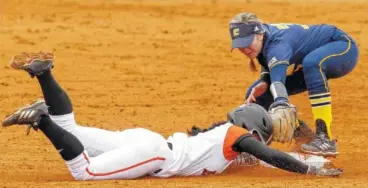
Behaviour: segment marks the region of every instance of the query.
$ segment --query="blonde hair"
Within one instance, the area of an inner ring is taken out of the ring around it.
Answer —
[[[238,24],[242,23],[246,24],[255,23],[263,23],[263,21],[257,17],[254,13],[250,13],[242,12],[233,17],[229,23],[230,24]],[[252,72],[256,72],[257,71],[257,67],[253,59],[250,59],[250,62],[249,67]]]
[[[229,24],[243,23],[246,24],[257,22],[259,23],[263,23],[263,21],[258,18],[254,13],[249,13],[243,12],[238,14],[232,18]]]
[[[255,64],[253,59],[250,59],[249,67],[252,73],[253,72],[257,72],[258,71],[256,65],[257,64]]]

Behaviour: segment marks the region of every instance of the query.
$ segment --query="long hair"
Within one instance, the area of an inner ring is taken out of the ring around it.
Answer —
[[[253,59],[250,59],[250,61],[249,66],[251,71],[253,72],[257,72],[257,70],[258,72],[257,67]]]
[[[209,128],[205,129],[199,128],[201,127],[194,126],[190,129],[192,130],[187,130],[188,134],[191,136],[195,136],[199,134],[199,133],[203,133],[213,129],[217,127],[226,123],[226,121],[218,121],[220,122],[216,122],[212,124]]]
[[[236,15],[230,20],[229,24],[237,24],[242,23],[246,24],[257,23],[263,23],[263,21],[257,17],[254,13],[244,12],[242,12]],[[256,64],[253,59],[250,59],[249,66],[249,67],[252,72],[256,72],[257,70]]]

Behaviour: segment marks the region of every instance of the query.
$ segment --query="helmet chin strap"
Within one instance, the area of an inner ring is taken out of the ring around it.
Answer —
[[[262,142],[263,144],[267,145],[271,144],[268,142],[270,141],[272,137],[270,137],[270,139],[266,141],[261,137],[260,136],[257,131],[257,130],[254,129],[249,132],[252,134],[253,138],[254,137],[258,140]]]

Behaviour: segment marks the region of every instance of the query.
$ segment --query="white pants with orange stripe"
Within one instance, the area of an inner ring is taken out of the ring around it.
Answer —
[[[159,134],[143,128],[129,129],[119,132],[110,131],[101,129],[81,126],[76,123],[73,114],[58,116],[51,116],[51,119],[58,125],[74,135],[80,140],[86,150],[79,156],[72,160],[65,161],[73,177],[78,180],[91,180],[114,179],[129,179],[136,178],[153,173],[161,168],[166,159],[172,157],[172,153],[168,146],[165,138]]]

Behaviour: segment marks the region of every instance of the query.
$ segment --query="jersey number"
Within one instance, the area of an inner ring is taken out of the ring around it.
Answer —
[[[279,29],[287,29],[290,27],[288,26],[296,25],[301,27],[305,29],[309,29],[309,26],[307,25],[299,24],[285,23],[281,23],[277,24],[270,24],[278,28]]]

